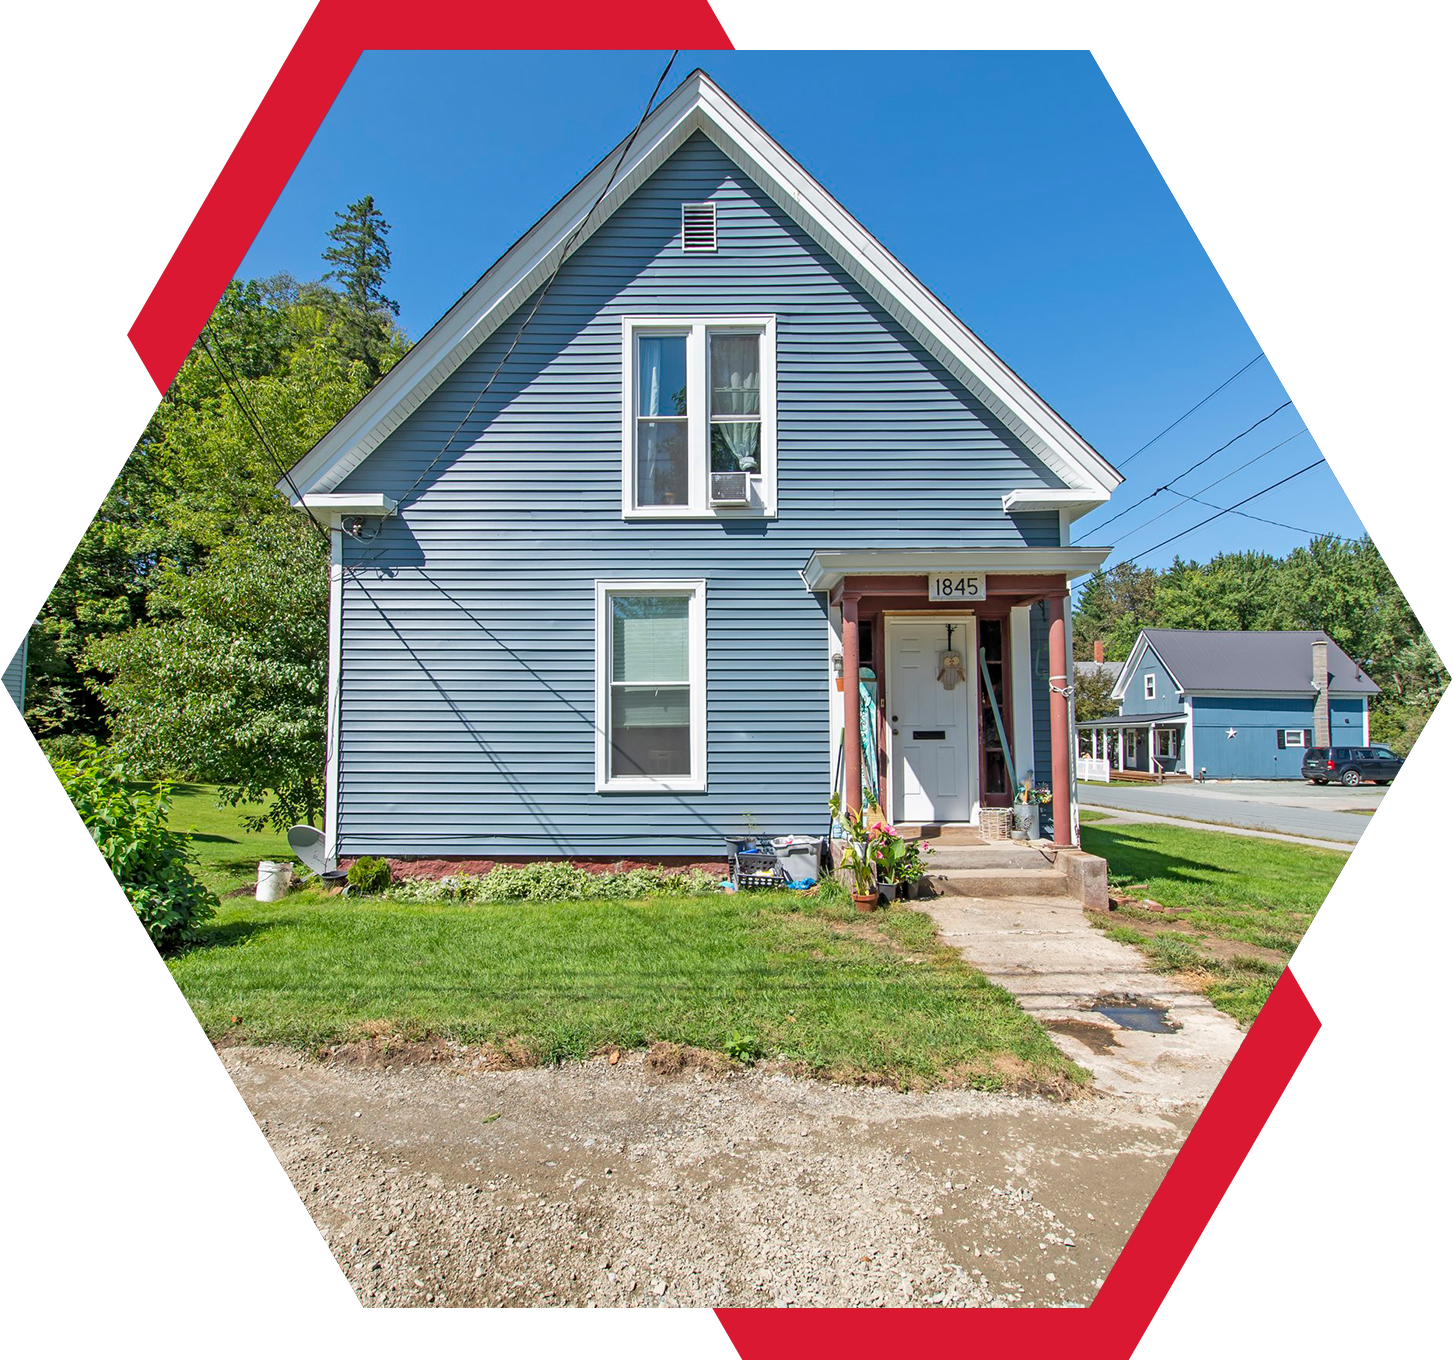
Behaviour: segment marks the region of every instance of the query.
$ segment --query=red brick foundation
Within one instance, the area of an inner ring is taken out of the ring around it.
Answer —
[[[643,859],[592,857],[507,857],[497,858],[384,856],[395,879],[438,879],[462,873],[481,876],[497,865],[521,865],[541,863],[568,863],[574,867],[595,873],[618,872],[642,868],[662,868],[683,874],[694,869],[722,878],[728,873],[725,860],[699,860],[684,856]],[[360,856],[340,857],[339,867],[345,870]]]

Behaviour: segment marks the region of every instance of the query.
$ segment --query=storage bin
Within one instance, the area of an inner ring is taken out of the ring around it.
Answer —
[[[792,835],[775,838],[771,842],[778,866],[787,882],[794,883],[807,879],[815,882],[819,879],[822,848],[822,838],[816,836]]]

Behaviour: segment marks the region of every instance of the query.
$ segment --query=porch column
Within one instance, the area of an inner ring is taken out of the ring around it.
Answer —
[[[1124,772],[1125,766],[1125,728],[1118,728],[1118,743],[1117,766],[1119,771]]]
[[[844,595],[841,602],[842,627],[845,770],[844,806],[860,812],[862,803],[862,746],[860,724],[860,655],[858,621],[858,595]]]
[[[1069,749],[1070,705],[1065,692],[1069,685],[1065,611],[1067,591],[1046,598],[1048,623],[1051,747],[1051,784],[1055,842],[1059,846],[1073,846],[1071,830],[1071,786]]]

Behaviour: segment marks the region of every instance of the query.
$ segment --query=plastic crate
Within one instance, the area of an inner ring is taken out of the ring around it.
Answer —
[[[777,858],[773,853],[743,852],[730,857],[731,878],[735,887],[740,890],[772,889],[781,886],[783,881]]]

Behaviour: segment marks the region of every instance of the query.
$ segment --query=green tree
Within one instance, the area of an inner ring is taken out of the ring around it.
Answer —
[[[1078,721],[1089,721],[1117,713],[1120,705],[1111,697],[1116,680],[1110,671],[1097,668],[1078,672],[1074,680],[1075,702],[1075,715]]]
[[[328,573],[325,546],[306,519],[273,514],[218,546],[195,573],[164,569],[148,594],[149,620],[122,632],[96,638],[87,649],[86,662],[111,677],[98,687],[107,710],[114,752],[144,773],[200,779],[219,784],[225,803],[267,803],[267,814],[250,818],[250,825],[282,829],[296,821],[315,822],[323,805]]]
[[[1154,597],[1157,574],[1154,569],[1137,567],[1133,562],[1120,562],[1109,570],[1098,570],[1089,580],[1076,607],[1073,632],[1075,660],[1090,660],[1096,640],[1104,641],[1106,657],[1122,660],[1127,658],[1141,629],[1155,624]]]
[[[375,380],[381,374],[380,361],[387,350],[394,327],[391,319],[398,315],[398,304],[384,293],[384,282],[392,262],[386,239],[391,229],[370,195],[366,195],[335,215],[337,224],[327,233],[333,244],[323,252],[323,260],[333,266],[323,277],[338,282],[342,306],[340,312],[342,332],[351,355],[366,362]]]

